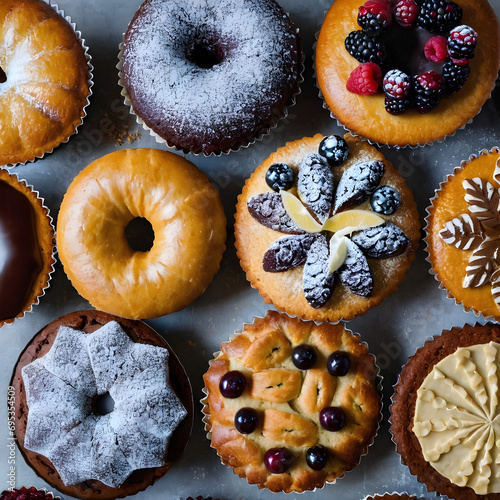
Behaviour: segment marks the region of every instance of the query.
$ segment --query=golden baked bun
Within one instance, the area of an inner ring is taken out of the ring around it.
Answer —
[[[152,318],[178,311],[193,302],[206,288],[217,271],[225,248],[226,220],[219,195],[206,176],[194,165],[179,155],[154,149],[130,149],[116,152],[98,159],[83,170],[70,185],[61,205],[57,226],[57,245],[60,259],[69,278],[79,293],[98,309],[128,318]],[[139,241],[131,235],[137,222]]]
[[[70,24],[57,13],[55,9],[42,0],[1,0],[0,5],[0,88],[0,165],[23,163],[44,155],[66,140],[73,134],[85,115],[84,108],[88,104],[89,88],[89,67],[83,47]]]
[[[221,346],[221,351],[204,376],[206,398],[204,402],[204,421],[213,445],[224,464],[233,467],[235,473],[262,488],[275,492],[301,492],[323,487],[326,482],[332,482],[356,466],[375,436],[380,418],[380,397],[377,390],[374,358],[359,337],[339,324],[306,322],[275,311],[268,311],[264,318],[256,318],[253,324],[245,325],[242,332]],[[244,380],[243,390],[234,392],[239,380]]]

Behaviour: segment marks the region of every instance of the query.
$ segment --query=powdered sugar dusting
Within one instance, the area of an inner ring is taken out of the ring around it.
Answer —
[[[69,485],[92,479],[98,480],[112,487],[119,487],[135,469],[163,466],[170,437],[187,413],[168,383],[168,350],[160,347],[133,343],[117,322],[110,322],[89,335],[66,327],[61,327],[49,353],[23,368],[22,373],[29,410],[25,441],[25,447],[48,457],[56,468],[64,484]],[[101,416],[94,411],[92,398],[109,392],[115,404],[112,412]]]
[[[125,85],[132,99],[135,112],[157,133],[182,147],[186,137],[194,137],[200,147],[207,149],[214,140],[232,140],[246,133],[248,139],[277,118],[277,114],[298,89],[297,41],[293,25],[274,0],[150,0],[141,6],[140,14],[131,22],[125,39],[123,55],[123,69]],[[191,57],[192,49],[201,45],[214,51],[220,61],[209,68],[201,67]]]

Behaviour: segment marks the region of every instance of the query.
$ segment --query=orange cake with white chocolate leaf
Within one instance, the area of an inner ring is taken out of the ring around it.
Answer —
[[[380,397],[377,390],[374,357],[368,353],[368,347],[341,324],[334,325],[326,323],[319,325],[270,310],[264,318],[256,318],[253,324],[245,325],[243,331],[227,343],[222,344],[220,352],[204,376],[206,398],[204,402],[205,423],[213,446],[225,464],[233,468],[240,477],[246,477],[249,483],[277,492],[300,492],[322,487],[326,482],[332,482],[357,465],[376,434],[380,417]]]

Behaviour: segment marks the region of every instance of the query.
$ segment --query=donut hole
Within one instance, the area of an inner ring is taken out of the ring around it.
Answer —
[[[155,236],[153,228],[150,222],[146,218],[140,217],[136,217],[131,220],[125,228],[125,236],[130,247],[135,251],[146,252],[150,251],[153,246]]]
[[[105,394],[95,396],[92,402],[93,411],[97,415],[102,416],[106,415],[110,413],[114,410],[114,401],[109,392],[103,393]]]
[[[225,56],[224,52],[220,44],[216,43],[212,37],[204,36],[199,36],[190,44],[188,46],[186,55],[187,59],[201,69],[210,69],[223,61]]]
[[[6,82],[7,80],[7,76],[5,72],[1,66],[0,67],[0,84]]]

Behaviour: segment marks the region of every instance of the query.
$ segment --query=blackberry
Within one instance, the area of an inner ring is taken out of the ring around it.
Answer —
[[[442,70],[442,74],[444,81],[444,96],[448,96],[461,89],[467,80],[469,76],[470,72],[470,65],[457,65],[451,61],[444,63]]]
[[[443,94],[443,77],[432,70],[424,73],[412,78],[414,105],[419,113],[426,113],[437,107]]]
[[[386,96],[385,99],[385,108],[387,112],[394,115],[398,115],[404,113],[412,108],[412,104],[411,99],[408,98],[398,99]]]
[[[470,27],[463,24],[452,29],[448,38],[447,44],[448,52],[451,58],[459,60],[473,58],[477,42],[477,33]]]
[[[379,65],[383,63],[386,55],[386,51],[385,46],[376,39],[367,34],[366,32],[358,30],[350,33],[345,40],[345,46],[347,51],[361,63],[372,62]]]
[[[426,0],[421,3],[419,14],[417,20],[417,25],[432,33],[442,33],[448,31],[461,22],[462,14],[463,12],[461,7],[452,1],[446,0]]]
[[[360,27],[367,33],[372,36],[376,36],[385,31],[392,23],[392,14],[387,4],[378,0],[368,0],[359,8],[357,20]]]
[[[411,84],[410,77],[405,73],[397,69],[393,69],[386,73],[383,80],[383,89],[387,97],[395,99],[403,99],[408,96],[410,90]]]

